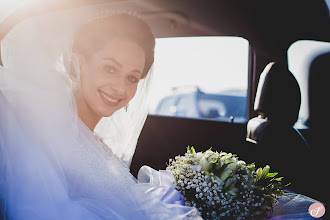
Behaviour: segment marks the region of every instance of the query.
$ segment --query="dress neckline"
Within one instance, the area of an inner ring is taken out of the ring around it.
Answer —
[[[129,169],[125,163],[119,158],[114,154],[110,147],[106,144],[105,143],[101,137],[100,136],[100,135],[95,132],[93,132],[94,137],[100,142],[103,148],[109,155],[113,157],[125,168],[129,170]]]

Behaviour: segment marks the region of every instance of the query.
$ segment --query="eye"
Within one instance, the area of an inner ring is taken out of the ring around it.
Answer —
[[[105,64],[104,69],[107,73],[111,73],[112,74],[116,73],[116,69],[110,65],[106,65]]]
[[[128,76],[128,80],[133,83],[135,83],[139,82],[139,79],[133,76]]]

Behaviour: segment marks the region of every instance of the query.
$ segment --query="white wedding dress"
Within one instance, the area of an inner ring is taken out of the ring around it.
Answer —
[[[146,106],[148,90],[152,72],[139,83],[137,94],[131,102],[128,111],[120,110],[110,117],[102,119],[95,130],[107,145],[103,144],[85,125],[78,117],[72,86],[73,82],[69,73],[72,62],[76,64],[71,52],[72,45],[77,28],[87,22],[118,13],[131,13],[123,10],[121,4],[105,4],[46,14],[28,19],[16,25],[6,36],[1,43],[1,47],[3,66],[0,70],[0,122],[0,197],[2,213],[10,219],[89,219],[199,219],[196,209],[181,205],[182,201],[177,192],[170,187],[138,182],[130,173],[128,168],[135,150],[136,143],[147,114]]]
[[[110,4],[91,6],[46,14],[28,19],[16,25],[6,36],[1,43],[1,57],[4,65],[0,69],[0,203],[4,218],[30,220],[47,219],[86,219],[90,220],[99,219],[200,219],[196,209],[182,205],[182,198],[170,187],[172,178],[165,172],[155,172],[145,168],[140,172],[140,182],[130,174],[129,168],[138,138],[147,115],[148,90],[153,73],[139,83],[137,94],[130,103],[128,113],[121,109],[109,118],[102,118],[95,131],[104,139],[105,145],[92,133],[78,117],[72,86],[73,82],[69,74],[71,65],[74,61],[71,50],[75,32],[79,26],[91,20],[107,16],[129,10],[123,3],[112,3]],[[308,207],[314,200],[294,194],[294,198],[284,197],[274,211],[274,216],[288,217],[288,219],[299,216],[308,218]]]

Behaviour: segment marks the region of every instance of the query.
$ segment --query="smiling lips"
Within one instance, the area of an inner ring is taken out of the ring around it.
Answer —
[[[103,99],[102,100],[107,104],[113,106],[117,106],[120,100],[121,102],[121,99],[116,98],[105,93],[101,91],[99,91],[100,94]]]

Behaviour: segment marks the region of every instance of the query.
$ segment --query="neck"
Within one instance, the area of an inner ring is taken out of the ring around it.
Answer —
[[[78,116],[91,131],[93,132],[95,128],[99,121],[100,121],[101,117],[93,117],[87,116],[89,115],[84,113],[80,111],[79,112],[79,107],[78,110]]]
[[[80,99],[78,94],[76,94],[76,100],[78,112],[78,116],[91,131],[93,132],[96,126],[101,119],[102,117],[99,116],[95,114],[85,102]]]

